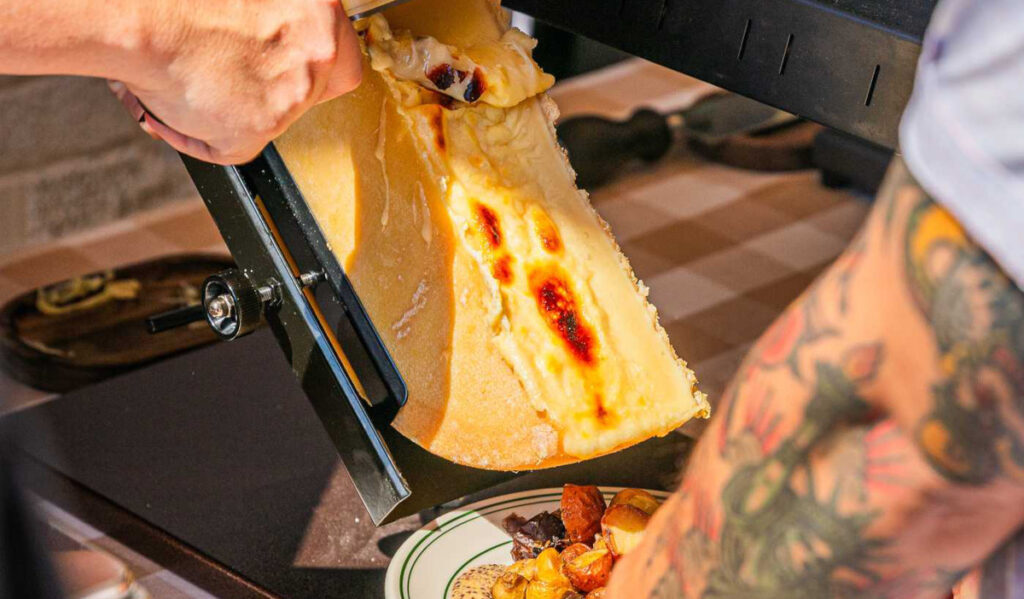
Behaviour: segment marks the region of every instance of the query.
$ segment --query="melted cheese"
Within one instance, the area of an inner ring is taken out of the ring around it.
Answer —
[[[531,53],[537,41],[515,29],[508,29],[500,39],[468,47],[463,51],[440,42],[432,37],[415,37],[408,31],[393,32],[382,15],[371,16],[364,34],[373,70],[388,72],[398,79],[413,82],[459,101],[484,103],[499,107],[511,107],[550,88],[555,79],[542,71],[532,59]]]
[[[490,74],[495,64],[514,64],[493,87],[507,103],[488,102],[486,91],[478,104],[445,105],[426,102],[414,87],[426,85],[422,73],[438,60],[471,70],[457,50],[428,37],[402,36],[402,44],[422,51],[395,51],[396,41],[382,16],[373,17],[368,47],[374,69],[382,72],[418,135],[425,158],[449,179],[446,201],[454,226],[490,283],[491,327],[503,357],[519,377],[535,410],[547,414],[563,434],[563,449],[577,458],[603,452],[630,440],[646,427],[657,427],[660,412],[644,413],[654,399],[633,377],[644,376],[644,365],[623,354],[612,323],[619,317],[600,301],[601,291],[591,284],[591,254],[583,242],[566,245],[549,211],[563,201],[559,194],[570,194],[569,202],[580,203],[567,169],[560,169],[561,180],[548,182],[538,176],[550,154],[536,149],[550,147],[549,130],[535,127],[530,106],[518,106],[548,86],[536,86],[539,69],[522,46],[508,39],[515,30],[507,31],[499,43],[479,46],[464,54],[492,58]],[[671,373],[679,377],[679,406],[692,407],[695,377],[686,369]],[[405,60],[379,60],[375,57],[397,55]]]

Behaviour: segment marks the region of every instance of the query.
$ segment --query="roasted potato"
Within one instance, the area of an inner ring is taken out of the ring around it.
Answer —
[[[530,558],[517,561],[511,565],[507,567],[506,571],[514,572],[529,580],[535,579],[537,570],[536,563],[536,558]]]
[[[588,551],[577,556],[566,563],[563,570],[573,587],[582,592],[588,592],[604,586],[607,582],[613,566],[613,558],[609,550],[602,549]]]
[[[491,589],[492,599],[522,599],[526,596],[529,580],[521,575],[511,571],[505,571],[495,582]]]
[[[605,599],[605,587],[602,587],[589,592],[585,597],[585,599]]]
[[[572,543],[592,543],[595,537],[600,531],[600,521],[606,506],[603,496],[596,486],[581,486],[566,484],[563,488],[561,499],[561,518],[566,530],[566,535]]]
[[[566,548],[560,555],[563,566],[563,571],[565,565],[576,557],[591,550],[592,548],[582,543],[576,543]]]
[[[608,549],[607,544],[604,539],[603,535],[598,535],[593,544],[591,548],[595,550],[602,549]]]
[[[537,580],[530,583],[526,590],[525,599],[581,599],[581,595],[577,593],[567,584],[564,585]]]
[[[641,489],[627,488],[617,493],[610,502],[610,505],[625,504],[631,505],[640,509],[649,515],[653,515],[660,505],[657,499],[647,491]]]
[[[617,558],[626,554],[638,545],[642,539],[647,524],[650,518],[648,513],[632,505],[621,503],[609,507],[602,518],[601,523],[601,528],[604,539],[613,556]]]
[[[535,580],[553,584],[553,585],[570,586],[568,578],[562,572],[562,561],[558,551],[553,548],[547,548],[536,559],[536,573]]]

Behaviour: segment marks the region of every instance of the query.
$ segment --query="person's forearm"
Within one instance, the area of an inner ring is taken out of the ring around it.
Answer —
[[[645,544],[618,566],[610,587],[611,597],[862,597],[943,598],[961,572],[983,558],[1024,520],[1024,405],[1024,297],[943,210],[927,199],[905,172],[895,170],[862,233],[840,260],[780,318],[747,358],[695,452],[682,487],[652,523]]]
[[[116,97],[146,132],[160,138],[179,151],[210,163],[233,164],[246,163],[313,105],[353,90],[360,82],[363,56],[356,33],[337,0],[0,0],[0,74],[62,74],[96,76],[109,79]]]
[[[168,17],[174,9],[166,0],[149,0],[142,2],[126,0],[0,0],[0,73],[22,75],[63,74],[95,76],[132,81],[149,70],[156,28],[167,28]]]

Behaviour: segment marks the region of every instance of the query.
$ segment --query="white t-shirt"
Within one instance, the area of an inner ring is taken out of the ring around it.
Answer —
[[[900,127],[900,143],[908,168],[932,197],[958,218],[967,231],[995,259],[1020,288],[1024,288],[1024,0],[942,0],[937,7],[925,37],[912,96]]]

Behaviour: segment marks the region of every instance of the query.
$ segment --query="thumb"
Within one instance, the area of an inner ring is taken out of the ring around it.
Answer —
[[[327,74],[327,82],[318,100],[320,102],[329,100],[355,89],[361,83],[363,63],[363,57],[357,35],[350,21],[338,2],[337,15],[336,50],[335,60]]]

